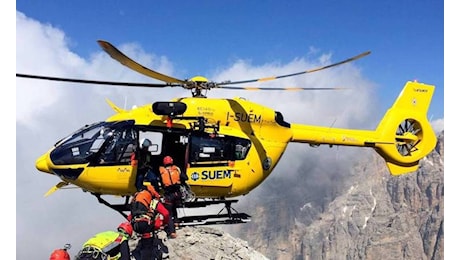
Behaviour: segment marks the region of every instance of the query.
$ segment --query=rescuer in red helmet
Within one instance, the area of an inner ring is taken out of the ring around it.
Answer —
[[[161,182],[164,191],[165,205],[170,213],[174,223],[178,224],[177,208],[183,205],[184,202],[187,198],[192,197],[190,188],[186,182],[188,178],[186,174],[181,172],[181,169],[175,165],[172,157],[168,155],[164,157],[163,162],[163,166],[159,166],[159,170]]]
[[[70,256],[67,250],[71,248],[71,246],[70,244],[66,244],[63,249],[58,249],[54,250],[50,256],[50,260],[70,260]]]

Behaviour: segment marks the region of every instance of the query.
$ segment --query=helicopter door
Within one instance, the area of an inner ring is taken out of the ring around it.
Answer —
[[[192,133],[190,137],[188,151],[188,162],[190,167],[186,170],[189,177],[189,184],[201,186],[203,188],[207,187],[211,189],[220,188],[225,188],[221,191],[223,196],[224,195],[231,190],[235,171],[234,165],[230,166],[230,161],[234,161],[234,155],[231,147],[232,145],[230,137],[222,136],[218,136],[200,132]]]
[[[162,165],[162,161],[164,157],[168,155],[172,157],[176,166],[178,166],[183,172],[187,168],[186,163],[187,165],[187,158],[186,153],[188,142],[188,137],[189,133],[175,132],[177,133],[165,133],[163,144],[163,148],[162,155],[158,164]]]
[[[135,192],[135,177],[136,169],[131,163],[131,156],[135,151],[137,144],[137,133],[130,123],[119,128],[117,127],[110,129],[110,133],[105,133],[105,139],[96,156],[93,157],[91,162],[87,168],[87,178],[96,186],[105,187],[101,189],[101,193],[108,193],[119,194],[119,192],[129,190],[132,186],[132,191]]]

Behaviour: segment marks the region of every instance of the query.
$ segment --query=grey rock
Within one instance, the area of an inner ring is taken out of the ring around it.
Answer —
[[[304,167],[308,172],[299,170],[298,178],[291,182],[279,178],[267,179],[258,198],[254,199],[255,209],[250,209],[253,221],[243,227],[236,226],[226,230],[232,234],[248,241],[249,245],[271,259],[444,259],[444,243],[444,136],[443,131],[438,137],[438,143],[434,151],[420,162],[420,166],[417,172],[399,176],[390,175],[382,159],[373,153],[361,153],[349,170],[329,173],[327,168],[321,168],[321,174],[326,176],[318,182],[312,162]],[[302,186],[303,190],[299,191],[297,186]]]
[[[169,251],[168,255],[169,259],[194,260],[208,260],[212,259],[217,260],[239,260],[243,259],[262,260],[269,259],[260,253],[249,247],[247,242],[237,238],[235,238],[219,229],[210,227],[184,227],[177,230],[178,237],[174,239],[167,239],[165,232],[160,232],[159,237],[163,240]],[[131,245],[135,248],[135,242]]]

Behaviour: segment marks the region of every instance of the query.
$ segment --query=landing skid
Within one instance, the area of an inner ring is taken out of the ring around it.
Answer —
[[[251,216],[245,213],[240,213],[231,207],[231,203],[235,203],[239,200],[204,200],[198,201],[199,200],[191,202],[184,202],[184,208],[191,208],[204,207],[215,204],[225,204],[225,207],[220,210],[217,214],[185,216],[178,218],[177,223],[181,226],[187,226],[210,225],[235,224],[246,223],[250,221]]]
[[[184,216],[180,217],[177,221],[178,225],[182,227],[187,226],[210,225],[235,224],[245,223],[250,222],[251,216],[245,213],[241,213],[235,210],[230,204],[235,203],[239,200],[227,200],[223,199],[219,200],[215,200],[195,199],[194,201],[184,202],[183,208],[197,208],[210,206],[212,205],[225,204],[224,208],[221,209],[217,214],[201,215]],[[128,215],[130,210],[129,204],[130,205],[129,196],[125,196],[125,203],[121,204],[112,204],[103,199],[100,194],[92,193],[98,200],[98,202],[118,212],[126,219]]]

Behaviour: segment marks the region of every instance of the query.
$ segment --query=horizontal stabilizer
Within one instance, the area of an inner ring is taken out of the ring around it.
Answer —
[[[66,182],[60,182],[54,186],[49,190],[47,191],[49,192],[45,193],[44,197],[46,197],[50,195],[59,189],[68,185],[70,184]]]
[[[112,102],[108,99],[106,99],[106,101],[109,105],[115,112],[120,113],[126,112],[127,111],[117,106]]]
[[[417,162],[415,165],[411,166],[401,166],[390,162],[386,162],[387,166],[389,170],[392,175],[400,175],[409,173],[414,172],[419,168],[418,161]]]

